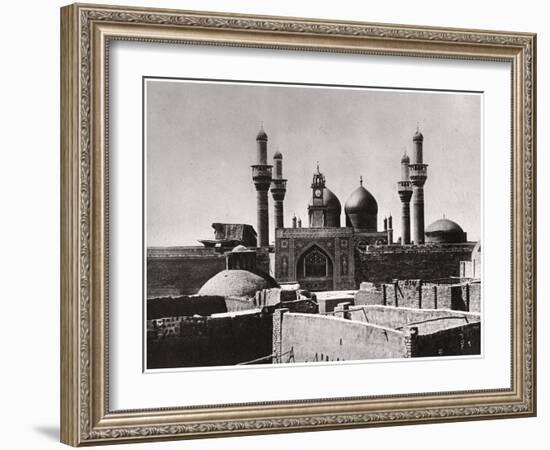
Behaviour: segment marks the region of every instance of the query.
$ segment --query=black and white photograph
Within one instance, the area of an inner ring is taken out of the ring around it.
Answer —
[[[2,448],[9,450],[57,450],[76,447],[151,450],[335,450],[386,450],[545,449],[550,429],[550,301],[550,257],[550,208],[544,192],[550,192],[550,127],[550,29],[546,2],[394,0],[380,2],[281,0],[136,0],[75,3],[57,0],[3,2],[2,139],[2,364]]]
[[[143,77],[144,259],[145,370],[265,364],[319,363],[330,364],[381,359],[481,355],[482,255],[481,173],[483,159],[482,92],[414,90],[366,86],[347,86]]]

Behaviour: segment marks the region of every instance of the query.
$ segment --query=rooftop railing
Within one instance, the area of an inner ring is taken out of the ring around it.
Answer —
[[[412,183],[409,181],[398,181],[397,184],[398,188],[398,191],[412,191]]]
[[[272,178],[272,166],[270,165],[253,165],[252,168],[252,174],[253,178]]]

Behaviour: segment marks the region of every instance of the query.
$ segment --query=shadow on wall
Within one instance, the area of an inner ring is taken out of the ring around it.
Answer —
[[[247,363],[271,363],[272,341],[272,318],[270,313],[262,311],[253,310],[244,314],[203,317],[172,317],[150,320],[147,324],[147,369],[233,365]]]

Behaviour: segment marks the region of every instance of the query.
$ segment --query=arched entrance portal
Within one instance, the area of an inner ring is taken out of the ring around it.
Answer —
[[[296,269],[298,281],[303,288],[312,291],[333,290],[333,262],[327,253],[317,245],[314,245],[309,248],[299,257]]]

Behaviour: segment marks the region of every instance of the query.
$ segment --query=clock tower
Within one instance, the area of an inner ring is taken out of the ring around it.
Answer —
[[[319,166],[317,163],[317,169],[313,176],[311,187],[312,189],[312,201],[308,207],[309,223],[309,227],[323,227],[327,226],[326,215],[327,209],[324,198],[325,190],[325,176],[319,171]]]

